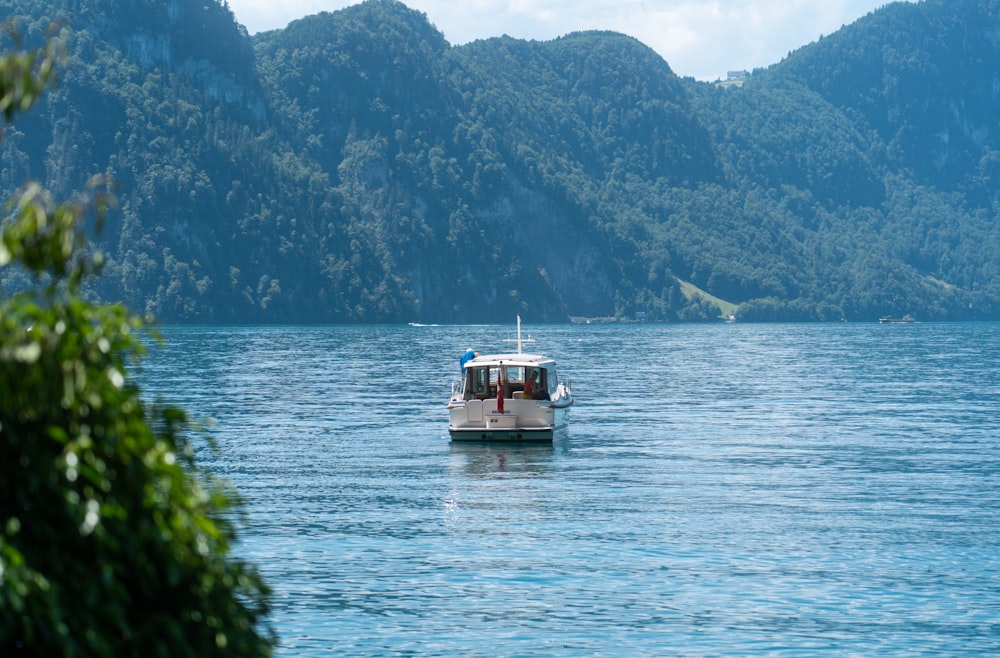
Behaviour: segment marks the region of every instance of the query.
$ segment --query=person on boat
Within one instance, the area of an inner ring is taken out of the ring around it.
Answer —
[[[540,389],[536,390],[536,386],[539,386],[536,380],[538,374],[536,370],[531,370],[529,373],[524,385],[523,393],[525,398],[530,399],[541,399],[542,395],[542,391]]]
[[[476,352],[470,347],[462,356],[460,359],[460,362],[462,374],[464,376],[466,372],[466,366],[467,362],[478,356],[478,352]]]

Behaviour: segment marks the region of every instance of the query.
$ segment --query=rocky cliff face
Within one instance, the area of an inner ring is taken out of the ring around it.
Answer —
[[[128,60],[147,71],[160,65],[196,81],[213,100],[243,105],[259,120],[263,120],[265,108],[249,36],[244,28],[237,23],[227,6],[214,1],[172,0],[161,1],[139,0],[79,0],[53,3],[66,13],[66,23],[73,29],[88,32],[90,38],[118,47]]]

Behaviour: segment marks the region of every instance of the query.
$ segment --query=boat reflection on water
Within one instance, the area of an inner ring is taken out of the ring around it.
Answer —
[[[552,443],[493,443],[453,442],[449,444],[451,457],[450,471],[480,477],[503,477],[507,475],[539,475],[551,472],[557,456],[566,453],[564,438],[565,430],[556,434]]]

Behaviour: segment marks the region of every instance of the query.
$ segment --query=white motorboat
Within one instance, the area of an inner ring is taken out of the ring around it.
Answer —
[[[452,441],[551,441],[556,433],[567,426],[569,408],[574,402],[569,382],[557,380],[556,363],[552,358],[540,355],[522,353],[523,343],[533,342],[530,338],[522,339],[519,315],[517,321],[517,352],[479,355],[465,362],[463,378],[452,386],[452,394],[447,406],[450,414],[449,430]]]

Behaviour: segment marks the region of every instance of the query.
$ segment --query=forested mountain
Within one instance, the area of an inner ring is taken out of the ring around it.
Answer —
[[[0,147],[0,192],[11,193],[28,177],[40,178],[58,193],[78,189],[93,174],[109,174],[118,184],[119,207],[98,237],[108,263],[93,292],[169,322],[506,322],[517,311],[533,322],[589,317],[710,320],[735,307],[745,320],[874,320],[878,315],[912,313],[922,319],[1000,319],[1000,133],[1000,0],[957,0],[891,4],[749,76],[742,86],[722,86],[677,77],[657,54],[629,36],[604,32],[575,33],[546,43],[501,37],[452,47],[423,15],[394,0],[373,0],[251,37],[217,0],[0,0],[0,18],[11,15],[26,45],[40,44],[53,21],[66,26],[70,57],[45,105],[6,131]],[[18,284],[8,272],[0,291]]]

